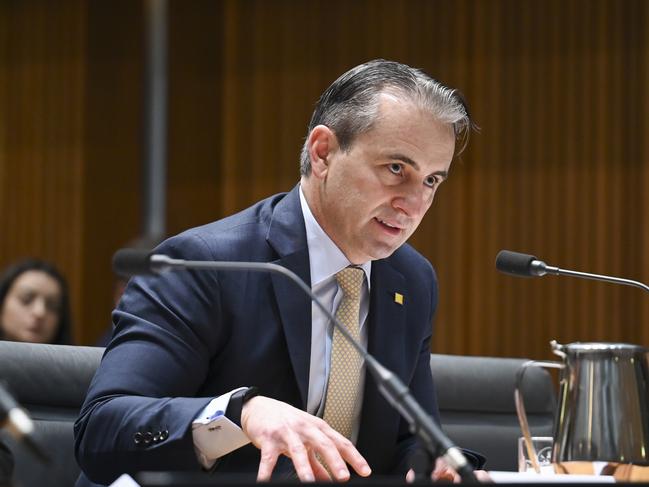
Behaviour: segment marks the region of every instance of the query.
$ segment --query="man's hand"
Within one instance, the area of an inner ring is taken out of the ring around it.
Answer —
[[[370,467],[351,442],[333,429],[323,420],[282,402],[262,396],[256,396],[245,403],[242,410],[241,419],[242,429],[254,445],[262,451],[257,480],[266,482],[270,479],[279,455],[283,454],[291,458],[299,479],[306,482],[335,480],[336,481],[348,481],[350,474],[345,461],[361,476],[368,476],[371,472]],[[331,477],[316,457],[316,453],[326,463],[331,473]]]

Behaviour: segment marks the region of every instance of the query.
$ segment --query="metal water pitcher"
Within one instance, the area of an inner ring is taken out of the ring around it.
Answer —
[[[574,343],[563,345],[551,341],[552,352],[562,358],[560,362],[531,361],[524,364],[519,371],[516,381],[515,396],[516,408],[530,458],[535,459],[521,391],[525,370],[531,366],[555,368],[560,369],[559,386],[559,397],[554,424],[552,460],[556,471],[562,473],[591,473],[614,474],[620,480],[649,480],[649,349],[639,346],[621,343]],[[605,467],[594,470],[594,462],[603,462]]]

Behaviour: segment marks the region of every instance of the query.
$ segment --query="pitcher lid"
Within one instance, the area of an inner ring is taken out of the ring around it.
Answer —
[[[625,343],[605,342],[574,342],[561,346],[564,348],[574,352],[583,351],[608,351],[615,350],[632,352],[643,351],[648,351],[648,348],[638,345]]]

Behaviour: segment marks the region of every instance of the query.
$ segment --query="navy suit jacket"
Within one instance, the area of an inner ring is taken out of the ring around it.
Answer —
[[[241,386],[257,386],[262,394],[306,410],[311,342],[311,300],[285,276],[251,272],[186,271],[132,279],[113,316],[116,330],[88,391],[88,395],[75,426],[75,448],[78,462],[90,481],[108,484],[121,474],[147,470],[201,470],[192,443],[191,422],[212,398]],[[368,326],[368,349],[381,363],[400,376],[430,415],[439,418],[429,363],[432,320],[437,300],[436,276],[429,262],[406,244],[388,258],[372,262]],[[309,257],[297,186],[290,193],[274,195],[231,217],[187,231],[162,243],[157,252],[182,259],[273,262],[291,269],[306,282],[310,282]],[[416,443],[398,413],[382,398],[369,374],[366,380],[357,447],[376,474],[404,473],[407,469],[407,456]],[[257,472],[260,452],[250,444],[224,457],[217,467],[217,472]],[[403,304],[395,301],[395,292],[404,296]],[[77,485],[90,485],[83,474]]]

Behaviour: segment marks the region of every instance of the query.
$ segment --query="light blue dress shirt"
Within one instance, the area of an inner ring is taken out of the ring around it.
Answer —
[[[300,187],[300,201],[305,223],[310,264],[311,288],[316,297],[334,314],[342,298],[342,293],[335,278],[335,274],[352,264],[320,226],[313,215]],[[324,410],[324,401],[329,373],[333,329],[333,325],[316,304],[312,302],[312,331],[307,412],[322,417]],[[359,323],[361,323],[361,341],[365,348],[367,344],[367,329],[366,324],[369,308],[369,287],[371,272],[371,262],[365,262],[361,267],[366,275],[361,297]],[[365,374],[363,366],[352,436],[353,443],[358,438],[359,418],[363,395]]]

